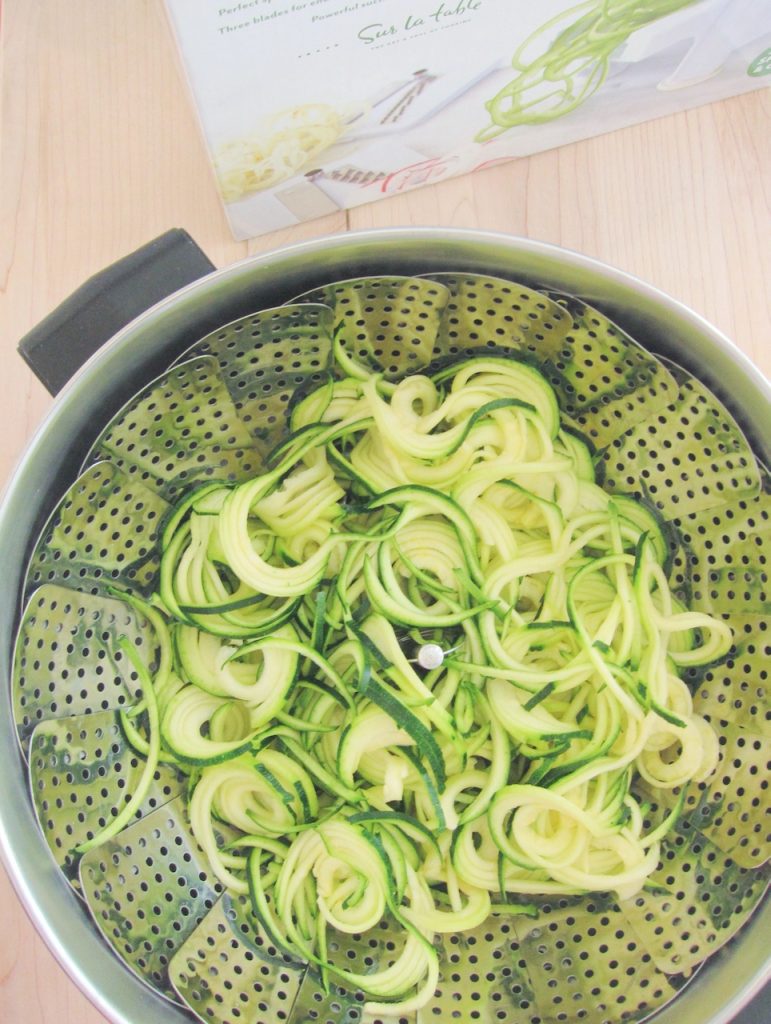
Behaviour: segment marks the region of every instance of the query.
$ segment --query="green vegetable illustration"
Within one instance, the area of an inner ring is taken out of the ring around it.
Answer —
[[[512,59],[512,66],[518,75],[485,104],[492,122],[477,134],[476,142],[487,141],[516,126],[547,123],[574,110],[599,89],[605,80],[613,53],[637,30],[671,13],[693,4],[696,0],[589,0],[558,14],[535,31],[518,47]],[[566,21],[565,27],[554,37],[554,29]]]
[[[758,77],[771,74],[771,46],[756,57],[748,67],[747,74],[754,77]]]

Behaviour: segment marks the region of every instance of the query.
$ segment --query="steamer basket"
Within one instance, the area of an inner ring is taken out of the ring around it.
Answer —
[[[114,581],[147,594],[155,576],[153,540],[167,509],[191,479],[245,479],[281,434],[284,411],[295,392],[319,381],[332,323],[349,316],[358,324],[361,352],[395,378],[414,369],[423,334],[437,338],[425,362],[472,344],[501,344],[514,332],[543,363],[565,411],[603,453],[606,487],[642,490],[679,529],[672,579],[699,606],[730,616],[738,639],[728,663],[688,680],[722,738],[719,774],[689,800],[685,821],[665,844],[656,890],[620,907],[608,896],[543,900],[538,920],[498,918],[444,943],[439,994],[417,1020],[451,1019],[536,1024],[640,1020],[657,1011],[660,1022],[725,1024],[762,987],[771,972],[768,905],[759,909],[768,881],[767,774],[771,750],[765,690],[767,603],[763,542],[768,505],[766,470],[757,496],[755,457],[765,466],[771,454],[769,386],[739,351],[700,318],[658,291],[596,262],[549,246],[495,235],[428,229],[403,229],[323,239],[243,262],[188,286],[141,315],[107,343],[70,382],[32,443],[0,508],[0,562],[7,585],[0,628],[1,662],[12,678],[0,739],[8,782],[0,793],[0,836],[11,876],[38,929],[77,983],[115,1024],[207,1019],[219,1024],[358,1022],[362,1011],[354,993],[321,990],[316,977],[281,955],[260,932],[246,902],[221,891],[189,829],[180,780],[170,768],[161,768],[133,824],[76,863],[70,849],[107,821],[141,768],[120,729],[116,710],[134,703],[140,682],[117,648],[118,635],[150,645],[149,623],[106,589]],[[392,936],[386,929],[375,944],[341,940],[335,955],[361,965],[385,950]],[[715,448],[708,478],[688,472],[688,445]],[[97,540],[109,532],[121,556],[107,565]]]

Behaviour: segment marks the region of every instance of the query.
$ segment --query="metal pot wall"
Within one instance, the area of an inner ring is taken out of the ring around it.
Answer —
[[[69,311],[36,333],[36,361],[49,343],[53,327],[85,341],[84,350],[106,341],[65,386],[14,475],[0,509],[0,574],[5,586],[0,608],[0,670],[3,674],[4,713],[0,719],[0,753],[5,776],[0,792],[0,847],[17,892],[44,939],[71,976],[110,1020],[123,1024],[163,1019],[168,1024],[190,1022],[187,1014],[154,995],[123,968],[103,942],[84,909],[59,872],[40,833],[29,801],[25,768],[14,730],[8,683],[14,633],[20,612],[19,595],[27,560],[42,525],[79,468],[81,455],[122,403],[196,340],[217,326],[327,282],[364,275],[462,270],[490,274],[575,294],[594,304],[652,351],[672,357],[707,383],[737,417],[761,461],[771,462],[771,388],[749,361],[724,337],[700,317],[653,287],[590,259],[547,245],[499,235],[441,229],[415,228],[342,235],[306,242],[210,273],[161,300],[111,337],[106,336],[144,303],[208,268],[202,254],[188,266],[157,269],[140,255],[92,280]],[[771,909],[767,902],[738,937],[709,961],[692,984],[656,1018],[663,1024],[725,1024],[758,993],[771,975],[768,941]],[[122,297],[117,305],[106,301],[116,286]]]

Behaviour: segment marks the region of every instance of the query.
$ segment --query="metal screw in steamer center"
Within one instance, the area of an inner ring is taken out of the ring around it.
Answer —
[[[445,652],[437,643],[428,643],[422,645],[417,652],[417,661],[421,668],[428,670],[432,670],[438,668],[443,664],[445,656]]]

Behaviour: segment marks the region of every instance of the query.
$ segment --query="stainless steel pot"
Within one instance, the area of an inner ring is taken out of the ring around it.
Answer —
[[[4,677],[5,713],[0,721],[0,752],[5,779],[0,791],[0,847],[17,892],[47,944],[78,985],[110,1020],[122,1024],[164,1019],[169,1024],[189,1022],[189,1016],[154,995],[125,970],[107,949],[83,908],[59,872],[41,836],[29,800],[23,759],[18,748],[10,707],[8,676],[25,564],[40,527],[77,472],[82,454],[124,400],[195,340],[213,327],[325,283],[363,275],[461,270],[491,274],[576,294],[597,306],[652,351],[672,357],[704,380],[725,402],[744,428],[760,460],[771,462],[771,388],[754,366],[722,335],[693,312],[651,286],[586,257],[543,244],[505,236],[453,230],[420,228],[371,232],[323,238],[250,259],[209,274],[160,301],[112,337],[71,379],[38,431],[10,483],[0,511],[0,564],[5,596],[0,605],[0,663]],[[771,907],[767,902],[740,934],[709,961],[692,984],[656,1018],[663,1024],[726,1024],[760,991],[771,975]],[[753,1020],[764,1020],[762,1004],[755,1003]],[[102,281],[91,285],[92,297],[100,298]]]

